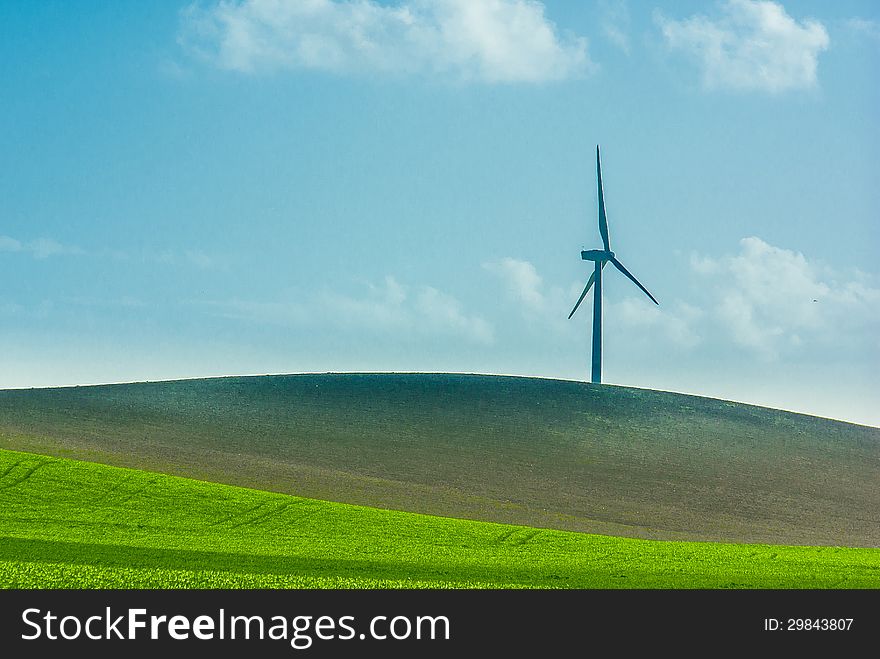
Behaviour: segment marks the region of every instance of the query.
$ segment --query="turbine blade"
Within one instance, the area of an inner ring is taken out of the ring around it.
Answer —
[[[655,304],[659,305],[659,303],[651,294],[616,258],[612,257],[610,260],[615,266],[620,271],[626,276],[642,290]]]
[[[595,273],[592,273],[584,289],[571,312],[568,317],[570,320],[594,283]]]
[[[595,270],[590,276],[586,285],[582,293],[570,314],[569,313],[568,319],[571,319],[577,309],[592,286],[594,282],[595,276]],[[604,268],[607,263],[607,261],[601,263],[601,267]]]
[[[599,230],[604,246],[605,251],[610,251],[610,239],[605,207],[601,171],[601,167],[599,145],[597,145],[596,156],[597,154],[597,177],[599,217]]]

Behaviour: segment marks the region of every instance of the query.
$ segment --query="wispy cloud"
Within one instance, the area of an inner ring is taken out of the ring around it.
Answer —
[[[530,262],[509,257],[484,263],[483,268],[495,275],[502,281],[510,297],[521,305],[526,311],[544,313],[547,309],[547,299],[542,279],[538,274],[534,265]]]
[[[255,323],[285,326],[348,330],[362,334],[386,335],[388,338],[446,336],[465,340],[471,343],[487,345],[494,341],[493,325],[479,315],[468,313],[459,300],[450,294],[429,286],[411,288],[400,283],[393,276],[387,276],[381,284],[368,283],[358,296],[328,290],[316,296],[274,301],[258,301],[237,299],[195,303],[210,310],[213,315]]]
[[[716,258],[694,255],[690,261],[694,272],[705,277],[712,287],[715,321],[739,345],[767,359],[775,359],[790,351],[815,349],[858,350],[880,352],[880,290],[866,274],[855,272],[845,273],[808,260],[803,254],[770,245],[757,237],[742,239],[739,254]]]
[[[214,254],[210,254],[203,250],[196,248],[179,250],[170,248],[143,248],[141,249],[124,249],[104,250],[98,253],[101,256],[119,261],[140,263],[157,264],[164,266],[193,266],[199,269],[206,270],[227,269],[228,265],[227,261]]]
[[[430,327],[435,327],[440,331],[453,335],[462,336],[478,343],[491,344],[494,339],[494,333],[492,325],[484,319],[476,315],[469,315],[464,312],[462,305],[455,297],[431,287],[424,287],[417,294],[414,304],[414,309],[421,321],[427,321]]]
[[[212,315],[222,318],[268,325],[289,326],[309,323],[312,316],[308,308],[304,305],[295,301],[261,301],[233,298],[221,301],[213,300],[206,300],[192,301],[191,303],[208,311]]]
[[[154,250],[145,248],[138,250],[117,249],[113,250],[103,249],[91,249],[87,251],[78,246],[63,244],[55,240],[43,237],[29,241],[24,241],[8,236],[0,235],[0,252],[30,254],[33,258],[41,260],[62,255],[86,255],[95,259],[110,259],[120,261],[139,261],[145,263],[156,263],[165,265],[186,264],[202,269],[213,269],[226,267],[224,263],[215,256],[200,249],[189,249],[180,251],[171,249]]]
[[[143,300],[133,295],[123,295],[116,297],[103,297],[79,295],[73,296],[63,296],[58,300],[59,306],[71,305],[77,307],[92,309],[99,309],[115,311],[126,310],[130,311],[137,310],[146,310],[151,306]]]
[[[14,252],[23,251],[23,246],[21,242],[13,238],[6,236],[0,236],[0,251],[9,252]]]
[[[8,236],[0,236],[0,252],[16,252],[27,253],[38,259],[44,259],[58,255],[77,255],[86,253],[81,248],[74,246],[62,244],[54,240],[46,238],[41,238],[28,242],[24,242]]]
[[[186,250],[184,254],[187,261],[201,269],[209,269],[217,266],[217,262],[215,258],[200,250]]]
[[[759,90],[773,92],[815,87],[817,83],[818,56],[829,46],[829,36],[823,24],[814,19],[797,20],[791,17],[780,3],[762,0],[727,0],[721,7],[721,15],[713,19],[700,14],[681,20],[669,19],[657,10],[654,15],[669,48],[682,51],[695,59],[702,70],[702,82],[706,89]]]
[[[348,325],[364,327],[373,331],[405,330],[409,331],[414,329],[414,318],[407,306],[408,289],[391,276],[387,276],[382,284],[367,283],[365,292],[357,296],[335,292],[325,291],[316,303],[323,315],[329,314],[336,325]]]
[[[573,281],[567,286],[547,283],[531,262],[510,257],[484,262],[482,267],[496,277],[503,287],[508,298],[512,301],[520,316],[532,327],[544,332],[549,330],[560,336],[570,335],[576,331],[575,326],[567,320],[567,316],[587,280],[581,282]]]
[[[550,330],[560,336],[570,336],[582,331],[583,323],[568,320],[567,316],[587,281],[573,282],[568,286],[546,284],[532,263],[508,257],[485,263],[483,267],[497,277],[504,287],[509,298],[514,301],[525,319],[539,326],[543,331]],[[678,349],[692,348],[701,342],[698,325],[704,314],[697,306],[677,300],[661,308],[642,298],[640,293],[636,296],[629,296],[618,301],[605,300],[606,319],[617,332],[627,332],[635,336],[640,335],[651,336],[654,341],[659,337],[667,344]],[[578,313],[588,315],[592,313],[591,294],[583,303]]]
[[[0,299],[0,316],[10,318],[45,320],[51,317],[56,308],[55,300],[45,299],[38,301],[30,300],[25,303],[16,302],[16,301]]]
[[[318,300],[319,312],[328,316],[338,325],[352,325],[374,331],[421,335],[439,334],[456,336],[475,343],[488,344],[494,341],[492,325],[480,316],[467,314],[458,300],[451,295],[428,286],[418,287],[414,292],[391,276],[387,276],[381,285],[369,284],[365,295],[354,296],[328,292]]]
[[[661,308],[640,296],[629,296],[618,302],[606,305],[608,319],[613,323],[618,323],[619,331],[630,329],[654,340],[661,338],[666,345],[686,349],[692,348],[703,342],[699,325],[705,313],[698,307],[678,299]]]
[[[783,358],[817,359],[831,351],[841,359],[857,355],[880,355],[880,287],[874,277],[858,271],[843,271],[806,258],[803,254],[769,244],[757,237],[743,238],[736,253],[718,256],[692,254],[689,263],[696,285],[688,298],[667,300],[658,308],[637,292],[622,298],[611,296],[604,301],[606,326],[614,328],[615,336],[625,335],[632,345],[652,344],[677,351],[706,350],[725,356],[737,351],[770,362]],[[552,331],[559,337],[571,336],[572,328],[583,326],[564,320],[584,284],[565,286],[547,284],[532,263],[508,257],[484,264],[484,268],[496,276],[524,319],[544,332]],[[578,313],[590,315],[591,293]]]
[[[179,41],[184,48],[223,69],[246,73],[303,69],[345,74],[387,73],[436,75],[461,80],[494,83],[531,83],[560,80],[588,73],[593,69],[586,38],[560,32],[545,15],[544,4],[535,0],[408,0],[391,5],[370,0],[245,0],[191,5],[183,10]]]
[[[854,34],[865,37],[876,42],[880,43],[880,22],[873,20],[856,17],[843,21],[844,27]]]
[[[602,0],[600,4],[602,32],[607,39],[626,54],[630,54],[630,15],[628,6],[625,0]]]

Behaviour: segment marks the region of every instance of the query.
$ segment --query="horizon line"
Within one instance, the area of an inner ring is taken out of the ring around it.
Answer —
[[[493,373],[470,371],[393,370],[357,370],[349,371],[327,370],[314,370],[293,372],[241,373],[235,374],[192,376],[136,380],[31,386],[0,387],[0,392],[7,391],[41,390],[86,387],[96,387],[135,384],[153,384],[212,379],[309,375],[335,375],[386,374],[465,375],[507,377],[561,381],[591,385],[596,384],[586,380],[544,375],[526,375],[519,373]],[[657,389],[637,385],[602,382],[596,386],[611,386],[692,396],[725,402],[729,402],[761,408],[871,428],[880,430],[880,426],[786,408],[773,407],[763,404],[740,400],[735,400],[688,391],[665,389]]]

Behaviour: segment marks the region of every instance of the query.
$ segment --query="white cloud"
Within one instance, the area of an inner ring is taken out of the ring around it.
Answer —
[[[669,47],[681,50],[694,57],[701,67],[704,86],[709,89],[725,88],[744,91],[757,90],[780,92],[793,89],[816,87],[818,55],[829,46],[829,36],[823,24],[813,19],[806,19],[800,22],[791,17],[780,3],[761,0],[728,0],[722,6],[721,16],[714,20],[703,15],[695,15],[680,21],[667,18],[659,12],[655,12],[655,18]]]
[[[367,283],[363,294],[356,296],[327,291],[314,297],[273,301],[259,301],[236,299],[221,301],[201,301],[193,303],[208,308],[216,316],[261,324],[288,326],[306,326],[319,329],[340,328],[360,333],[384,334],[390,338],[452,336],[483,345],[491,344],[494,339],[493,326],[479,315],[466,313],[458,298],[430,286],[417,287],[413,292],[390,275],[380,284]]]
[[[546,17],[543,4],[535,0],[407,0],[394,5],[381,4],[373,0],[245,0],[219,2],[206,8],[193,3],[182,12],[181,45],[221,68],[247,73],[291,69],[308,69],[339,73],[438,74],[456,79],[500,83],[559,81],[589,72],[594,66],[589,57],[586,38],[560,33]]]
[[[809,260],[801,253],[773,246],[754,236],[741,240],[739,253],[717,257],[693,254],[690,260],[691,270],[699,276],[699,284],[692,298],[667,301],[659,308],[637,294],[620,299],[605,298],[606,326],[619,336],[624,332],[631,341],[644,337],[678,351],[699,348],[724,354],[723,345],[736,346],[750,354],[770,361],[796,355],[800,358],[820,360],[831,349],[836,356],[876,354],[880,357],[880,287],[868,274],[840,271]],[[548,285],[531,262],[509,258],[485,263],[483,268],[497,276],[524,319],[544,332],[551,330],[563,337],[577,325],[564,319],[582,289],[582,283],[565,287]],[[591,294],[582,304],[578,313],[590,315]]]
[[[484,263],[483,267],[498,278],[504,287],[508,298],[514,302],[522,317],[542,332],[552,330],[556,335],[572,337],[582,331],[582,324],[568,318],[568,314],[579,297],[590,274],[585,272],[583,281],[571,282],[569,286],[547,285],[532,263],[508,257]],[[605,302],[606,311],[618,329],[632,328],[641,331],[646,327],[656,330],[677,346],[689,347],[699,343],[699,337],[691,326],[699,314],[695,308],[678,302],[674,310],[665,307],[662,311],[649,302],[643,305],[640,300],[627,298],[621,302],[613,303]],[[581,304],[577,314],[592,314],[591,293]]]
[[[109,249],[98,253],[103,257],[118,261],[133,261],[143,263],[156,263],[166,266],[190,265],[202,269],[225,269],[229,266],[222,258],[208,253],[198,248],[179,250],[168,248],[158,249],[146,247],[139,250]]]
[[[602,16],[601,25],[604,36],[613,44],[629,56],[630,50],[630,40],[629,36],[630,24],[629,8],[625,0],[603,0],[600,4]]]
[[[318,303],[322,310],[330,313],[334,324],[343,325],[360,326],[373,331],[413,331],[415,327],[415,319],[407,303],[408,289],[391,276],[387,276],[382,285],[369,284],[365,295],[356,297],[333,292],[325,293]]]
[[[186,250],[185,255],[186,259],[192,264],[202,269],[210,269],[216,265],[215,259],[201,250]]]
[[[191,249],[180,252],[171,249],[157,250],[143,249],[138,252],[131,252],[124,250],[101,250],[88,252],[90,257],[126,261],[134,259],[147,263],[153,262],[166,265],[179,264],[190,264],[202,269],[223,268],[224,264],[218,258],[198,249]],[[64,244],[49,238],[40,238],[26,242],[0,234],[0,252],[9,252],[29,254],[34,258],[40,260],[60,255],[84,255],[88,253],[78,246]]]
[[[21,242],[13,238],[6,236],[0,236],[0,251],[12,252],[16,252],[23,251],[23,246]]]
[[[139,298],[129,295],[124,295],[114,298],[102,298],[86,296],[67,296],[62,298],[62,302],[73,305],[86,307],[136,309],[147,307],[147,304]]]
[[[65,254],[84,254],[83,250],[75,246],[64,245],[54,240],[46,238],[41,238],[25,243],[8,236],[0,236],[0,252],[22,252],[31,254],[34,258],[43,259],[56,255]]]
[[[530,312],[547,312],[547,302],[543,288],[543,283],[533,264],[527,261],[518,260],[510,257],[506,257],[500,260],[483,263],[483,268],[500,278],[505,286],[510,297],[521,304]]]
[[[631,328],[647,336],[656,337],[658,333],[669,343],[679,348],[693,348],[702,341],[697,329],[697,325],[704,313],[697,307],[679,300],[662,309],[642,297],[628,297],[619,302],[605,305],[609,319],[621,329]]]
[[[336,294],[325,294],[318,302],[319,312],[327,314],[337,324],[366,328],[374,331],[421,335],[448,335],[455,336],[480,344],[491,344],[494,339],[492,325],[479,315],[469,315],[465,313],[460,302],[453,296],[428,286],[419,287],[414,295],[393,277],[387,276],[381,286],[369,284],[367,295],[359,297]]]
[[[29,250],[33,254],[35,258],[44,259],[54,255],[63,254],[78,254],[82,253],[82,249],[75,247],[62,245],[56,241],[49,239],[42,238],[31,242],[28,246]]]
[[[868,19],[856,17],[845,20],[843,23],[846,28],[853,33],[880,42],[880,22]]]
[[[880,288],[871,283],[869,276],[855,272],[847,274],[808,260],[803,254],[772,246],[756,237],[742,239],[739,254],[716,258],[694,256],[691,261],[693,270],[713,281],[714,315],[720,326],[737,344],[765,358],[774,359],[792,350],[827,349],[845,350],[866,348],[876,352],[880,335]]]
[[[475,316],[468,316],[463,313],[460,302],[452,296],[431,287],[424,287],[418,295],[415,302],[415,310],[434,327],[445,332],[465,336],[484,344],[491,344],[493,340],[493,328],[485,319]]]
[[[483,263],[482,267],[496,277],[504,288],[507,296],[512,302],[518,313],[532,329],[543,333],[549,330],[560,336],[570,336],[578,331],[575,323],[571,322],[567,316],[581,292],[588,276],[588,273],[581,282],[573,281],[567,287],[546,284],[531,262],[508,257]]]

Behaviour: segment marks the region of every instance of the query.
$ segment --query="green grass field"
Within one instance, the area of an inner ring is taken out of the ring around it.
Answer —
[[[0,447],[149,470],[319,499],[451,517],[642,538],[865,547],[880,547],[880,429],[693,396],[565,381],[442,374],[327,374],[317,375],[244,377],[39,390],[0,391]]]
[[[880,588],[880,549],[779,546],[639,540],[436,517],[327,502],[73,460],[0,449],[0,584],[7,588],[86,587],[96,588],[367,587],[420,588],[424,587],[703,588]]]

